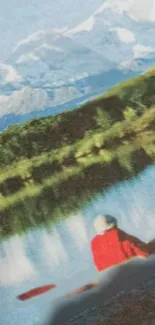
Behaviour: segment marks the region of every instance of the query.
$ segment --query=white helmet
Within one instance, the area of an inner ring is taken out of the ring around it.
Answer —
[[[109,215],[98,215],[95,219],[94,223],[94,227],[97,233],[103,233],[105,230],[110,229],[114,227],[117,227],[117,220],[113,217]]]

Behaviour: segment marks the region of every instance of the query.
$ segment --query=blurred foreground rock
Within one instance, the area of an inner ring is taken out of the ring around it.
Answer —
[[[155,254],[146,259],[142,258],[136,258],[116,266],[109,268],[99,275],[98,280],[98,285],[92,289],[85,293],[82,293],[69,299],[65,299],[63,302],[58,304],[54,314],[49,319],[48,325],[60,325],[64,324],[71,325],[130,325],[155,325],[155,266]],[[151,320],[149,318],[153,311],[154,315]]]
[[[141,285],[134,289],[122,292],[116,296],[109,302],[104,304],[100,307],[93,308],[79,316],[75,319],[64,324],[67,325],[155,325],[155,274],[152,278],[145,282]]]

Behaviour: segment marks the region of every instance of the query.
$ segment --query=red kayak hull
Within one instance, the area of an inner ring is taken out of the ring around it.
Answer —
[[[69,298],[77,294],[79,294],[86,291],[91,289],[95,286],[96,286],[97,283],[96,282],[92,282],[88,284],[79,288],[76,290],[66,295],[66,298]]]
[[[39,287],[32,289],[27,292],[24,293],[17,296],[18,299],[23,301],[39,295],[44,293],[57,287],[56,286],[55,284],[50,284],[52,285],[47,285]]]

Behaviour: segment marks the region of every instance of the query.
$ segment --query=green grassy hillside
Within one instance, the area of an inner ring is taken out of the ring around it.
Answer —
[[[94,195],[121,180],[130,178],[134,176],[148,165],[154,163],[155,157],[155,68],[147,73],[115,87],[106,94],[76,109],[54,117],[36,119],[19,126],[13,126],[0,134],[0,213],[1,237],[26,230],[30,227],[57,220],[57,218],[65,217],[83,205]]]

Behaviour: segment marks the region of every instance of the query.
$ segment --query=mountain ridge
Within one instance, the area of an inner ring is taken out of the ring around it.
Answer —
[[[24,40],[18,43],[6,61],[0,65],[0,95],[1,117],[13,113],[19,116],[19,112],[31,111],[34,117],[37,116],[37,111],[40,107],[43,111],[46,107],[50,108],[61,105],[63,100],[66,109],[66,103],[76,99],[82,95],[77,85],[77,81],[87,77],[87,84],[80,87],[85,94],[91,97],[92,90],[89,82],[92,77],[96,83],[96,93],[103,93],[103,82],[100,78],[96,79],[97,75],[104,75],[108,78],[108,72],[111,79],[110,87],[113,86],[111,71],[113,70],[118,71],[118,77],[115,83],[120,82],[119,71],[124,75],[124,79],[129,78],[131,74],[138,75],[151,67],[155,62],[155,24],[149,16],[145,21],[141,16],[137,20],[131,14],[131,10],[133,14],[132,2],[121,1],[121,6],[112,1],[107,1],[82,23],[72,29],[67,27],[58,30],[51,29],[38,31]],[[31,86],[31,96],[28,98],[23,90],[20,106],[18,102],[22,88]],[[41,105],[36,99],[36,91],[41,98],[44,90],[45,100]],[[12,96],[15,92],[19,92],[16,100],[12,101]],[[80,31],[81,25],[82,24],[84,31]],[[59,95],[56,87],[60,88]],[[72,82],[72,89],[69,87]]]
[[[4,115],[5,116],[0,117],[0,131],[7,129],[10,125],[15,124],[19,124],[26,121],[43,116],[44,117],[51,115],[56,115],[64,111],[77,107],[87,100],[90,100],[101,94],[105,92],[117,83],[117,80],[123,81],[127,80],[129,76],[132,77],[136,74],[132,72],[126,75],[120,71],[114,70],[109,71],[109,72],[88,77],[85,77],[77,81],[76,80],[76,85],[77,89],[81,92],[79,97],[72,100],[68,101],[63,104],[52,107],[44,107],[44,109],[38,109],[34,111],[33,110],[29,113],[24,113],[23,111],[21,115],[13,113]],[[87,93],[84,93],[84,88],[89,86],[91,90]],[[73,85],[71,82],[69,85]],[[101,85],[99,88],[99,83]]]

